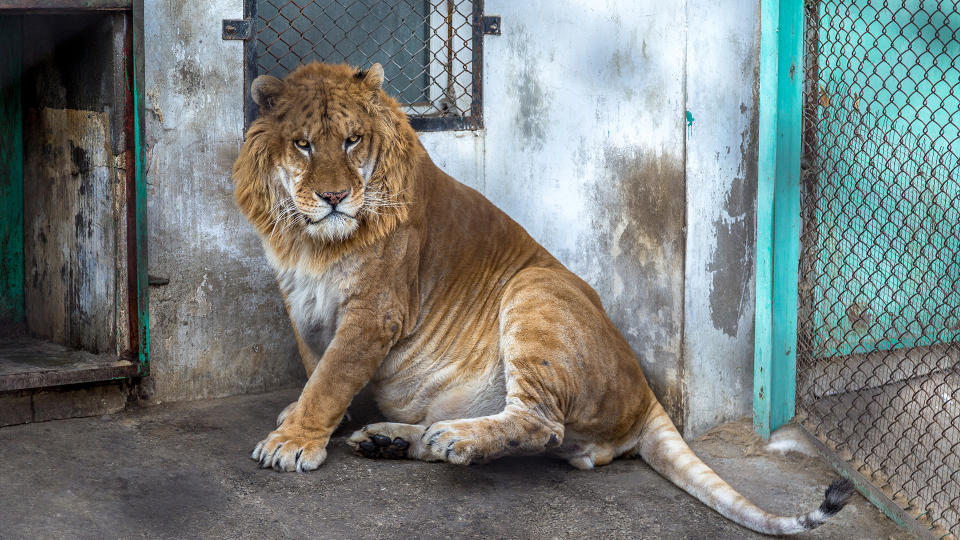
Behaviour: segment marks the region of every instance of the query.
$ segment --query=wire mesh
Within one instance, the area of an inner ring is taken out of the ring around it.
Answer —
[[[960,537],[960,283],[960,15],[953,1],[808,0],[806,4],[801,253],[798,308],[797,413],[805,427],[902,507],[931,527],[936,536]]]
[[[386,81],[383,88],[402,103],[412,117],[465,117],[470,115],[474,97],[474,1],[466,0],[258,0],[256,37],[257,43],[256,64],[258,73],[282,77],[301,64],[316,61],[335,63],[344,62],[363,69],[378,61],[384,67]]]

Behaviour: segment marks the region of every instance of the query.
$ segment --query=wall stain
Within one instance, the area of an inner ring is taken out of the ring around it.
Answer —
[[[619,40],[619,33],[614,39],[617,46],[607,64],[606,69],[610,84],[616,87],[626,100],[632,100],[636,94],[636,87],[634,83],[635,75],[640,69],[638,58],[648,59],[646,55],[646,42],[639,39],[635,29],[626,43]]]
[[[758,144],[757,138],[758,120],[756,99],[752,108],[750,124],[741,135],[739,176],[733,179],[724,204],[727,216],[712,222],[717,231],[716,246],[712,259],[707,266],[707,270],[713,273],[710,300],[711,319],[714,327],[730,337],[737,337],[741,315],[752,296],[751,288],[755,254],[755,234]],[[746,107],[741,105],[741,112],[746,112]]]
[[[186,96],[192,96],[200,93],[203,85],[203,73],[199,66],[194,62],[186,60],[178,60],[173,71],[172,85],[177,92]]]
[[[152,114],[159,123],[162,128],[164,124],[164,119],[163,112],[159,105],[159,101],[160,101],[157,87],[155,86],[147,89],[144,93],[147,100],[146,110]]]
[[[542,149],[546,133],[545,122],[547,103],[547,97],[535,75],[529,67],[524,67],[514,88],[519,105],[516,123],[524,142],[529,144],[532,149]]]
[[[614,292],[602,295],[609,300],[604,307],[638,356],[654,392],[673,418],[683,418],[683,403],[681,354],[683,306],[685,184],[682,160],[675,156],[649,153],[637,148],[606,147],[601,158],[610,179],[598,183],[592,223],[601,252],[610,254],[613,261],[609,277],[600,278],[599,287]]]
[[[520,25],[511,33],[510,46],[517,56],[519,69],[513,71],[508,88],[509,95],[518,101],[513,121],[520,146],[529,150],[541,150],[544,145],[551,95],[541,82],[537,67],[540,63],[538,56],[529,50],[530,37],[524,26]]]

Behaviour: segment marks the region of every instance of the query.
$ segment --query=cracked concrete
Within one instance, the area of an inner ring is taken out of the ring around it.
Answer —
[[[0,511],[0,538],[177,538],[266,537],[378,538],[415,537],[572,538],[760,538],[719,516],[657,475],[640,460],[621,460],[593,471],[576,471],[563,462],[539,457],[506,459],[470,468],[408,461],[376,461],[353,456],[344,443],[344,436],[362,422],[372,420],[369,408],[354,413],[355,420],[331,442],[328,461],[320,470],[306,474],[282,474],[260,469],[247,457],[254,444],[271,429],[277,413],[299,393],[287,391],[133,409],[116,415],[13,426],[0,429],[0,482],[4,496]],[[694,449],[735,487],[770,510],[793,514],[819,504],[823,489],[836,474],[821,460],[792,452],[784,456],[743,452],[746,424],[728,426],[694,443]],[[806,536],[810,538],[910,538],[859,496],[833,521]]]

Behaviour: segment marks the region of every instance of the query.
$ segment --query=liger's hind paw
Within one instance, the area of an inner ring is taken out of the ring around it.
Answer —
[[[399,437],[391,439],[384,435],[378,434],[368,435],[364,441],[355,435],[348,442],[356,454],[369,458],[378,458],[401,459],[407,457],[407,451],[410,445],[409,442]]]

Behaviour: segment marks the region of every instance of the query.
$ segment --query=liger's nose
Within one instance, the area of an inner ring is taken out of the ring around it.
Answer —
[[[341,201],[349,194],[350,189],[342,191],[336,192],[315,192],[317,196],[328,203],[332,206],[335,206]]]

